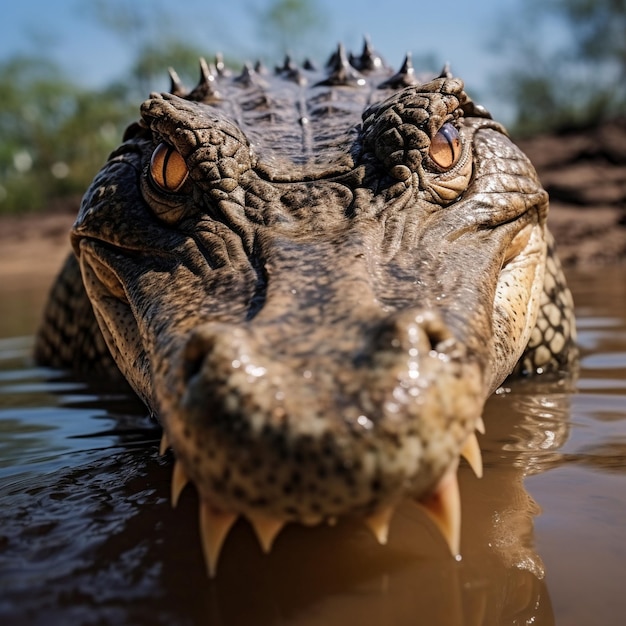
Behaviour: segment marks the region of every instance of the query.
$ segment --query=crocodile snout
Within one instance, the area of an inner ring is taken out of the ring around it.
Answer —
[[[353,337],[351,349],[345,348],[345,333],[339,350],[328,352],[329,341],[312,351],[306,338],[276,347],[262,327],[207,323],[192,331],[183,352],[177,412],[178,424],[168,424],[169,435],[186,476],[194,482],[203,500],[215,510],[232,514],[312,524],[352,514],[368,518],[393,509],[403,497],[425,498],[434,491],[444,474],[458,462],[459,451],[474,428],[482,407],[482,378],[477,365],[467,358],[467,352],[435,312],[411,309],[385,317]],[[343,329],[334,328],[340,337]]]

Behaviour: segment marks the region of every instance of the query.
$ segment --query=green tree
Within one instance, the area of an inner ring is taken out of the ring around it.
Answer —
[[[3,139],[0,145],[0,212],[5,213],[44,209],[55,199],[82,193],[113,147],[117,144],[125,126],[134,116],[122,93],[111,89],[92,91],[81,88],[67,78],[57,65],[44,58],[15,56],[0,64],[0,89],[4,95],[0,102],[0,135]]]
[[[216,51],[207,49],[197,44],[185,34],[187,30],[185,22],[190,19],[186,13],[183,18],[180,11],[172,10],[171,6],[156,0],[144,3],[131,0],[83,0],[83,9],[86,15],[107,30],[118,37],[120,44],[126,48],[132,61],[129,76],[125,77],[123,83],[127,88],[129,96],[135,99],[143,99],[152,91],[166,87],[167,69],[172,66],[191,86],[198,78],[198,61],[201,56],[212,58]]]
[[[530,0],[517,18],[510,18],[501,30],[500,47],[510,54],[510,66],[504,74],[497,77],[497,91],[516,108],[514,131],[520,134],[531,134],[539,131],[592,125],[623,113],[626,103],[626,0]]]
[[[274,54],[281,55],[288,51],[297,55],[301,55],[305,52],[312,53],[315,46],[315,35],[319,35],[327,24],[327,19],[317,0],[275,0],[257,14],[260,34],[264,41],[268,43]]]

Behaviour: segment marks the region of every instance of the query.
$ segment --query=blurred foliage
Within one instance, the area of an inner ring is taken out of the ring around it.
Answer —
[[[528,135],[540,132],[589,127],[620,115],[626,111],[626,0],[530,0],[523,6],[522,15],[512,16],[503,24],[500,33],[499,47],[510,55],[509,69],[495,80],[499,94],[513,105],[516,115],[512,130],[519,135]]]
[[[133,60],[129,75],[123,77],[124,85],[131,97],[138,101],[144,98],[152,91],[166,87],[167,69],[172,66],[183,79],[194,81],[198,78],[198,58],[208,54],[207,50],[180,35],[184,30],[183,13],[174,9],[170,4],[164,4],[156,0],[149,2],[137,2],[133,0],[83,0],[83,11],[87,17],[116,36],[122,46],[128,50],[128,55]]]
[[[110,150],[117,144],[125,126],[133,116],[125,93],[113,87],[102,90],[90,90],[80,87],[68,79],[60,68],[45,58],[16,56],[0,64],[0,90],[3,95],[0,105],[0,213],[14,213],[45,208],[53,199],[82,193]]]
[[[316,40],[326,25],[326,17],[317,0],[275,0],[257,12],[257,21],[262,41],[268,42],[268,48],[278,56],[288,53],[299,57],[305,54],[316,56],[317,50],[315,50]]]

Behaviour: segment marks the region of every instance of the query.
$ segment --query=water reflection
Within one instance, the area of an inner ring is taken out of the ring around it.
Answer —
[[[248,524],[238,521],[225,546],[216,581],[206,579],[197,530],[197,498],[192,488],[186,488],[175,511],[169,504],[171,457],[157,457],[159,431],[138,403],[121,391],[78,384],[29,363],[29,340],[0,340],[0,621],[10,624],[63,623],[265,624],[326,625],[351,623],[385,625],[425,623],[448,625],[556,624],[620,624],[626,604],[619,586],[626,546],[626,503],[625,316],[621,310],[596,310],[582,298],[582,367],[576,393],[567,381],[515,381],[490,400],[485,411],[486,435],[480,438],[486,474],[479,481],[464,463],[460,471],[463,511],[462,562],[456,563],[448,555],[442,538],[419,508],[406,502],[394,517],[388,546],[380,547],[360,523],[346,519],[333,528],[288,526],[277,540],[271,556],[263,555]],[[591,547],[580,546],[578,528]]]

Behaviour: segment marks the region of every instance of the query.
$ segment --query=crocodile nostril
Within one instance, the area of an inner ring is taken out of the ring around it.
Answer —
[[[186,358],[183,365],[184,369],[183,378],[184,382],[187,383],[195,376],[200,373],[204,361],[204,357],[198,356],[195,358]]]
[[[183,379],[186,384],[195,376],[200,373],[207,354],[214,349],[215,341],[215,335],[212,333],[207,333],[202,328],[193,331],[186,344],[183,351],[182,368],[183,366]]]
[[[421,314],[416,317],[416,321],[420,326],[425,338],[429,343],[430,349],[437,352],[446,353],[452,346],[455,342],[453,335],[449,329],[438,315],[429,312],[425,314]]]
[[[385,321],[379,330],[376,340],[379,348],[386,351],[405,352],[416,350],[423,355],[432,351],[443,352],[449,350],[454,341],[453,335],[441,318],[435,313],[427,311],[417,311],[413,310],[403,312]]]

